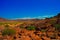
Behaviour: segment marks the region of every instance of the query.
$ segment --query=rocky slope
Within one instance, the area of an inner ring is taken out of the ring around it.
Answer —
[[[41,19],[37,19],[23,20],[10,20],[8,21],[7,19],[7,21],[4,19],[0,18],[0,22],[1,20],[0,25],[0,40],[60,40],[60,14],[57,15],[53,17],[40,20]]]

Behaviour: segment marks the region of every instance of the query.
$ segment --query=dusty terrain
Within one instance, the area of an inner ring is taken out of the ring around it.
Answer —
[[[55,16],[50,18],[42,19],[32,19],[26,20],[28,19],[24,20],[9,20],[1,18],[0,19],[0,40],[60,40],[60,14],[59,14]]]

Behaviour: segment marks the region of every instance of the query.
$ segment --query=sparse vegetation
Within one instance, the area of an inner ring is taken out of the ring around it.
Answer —
[[[49,23],[54,25],[55,23],[56,25],[56,20],[51,20]]]
[[[27,30],[35,30],[37,28],[34,26],[29,26],[28,25]]]
[[[55,24],[55,29],[58,31],[60,31],[60,24]]]
[[[0,24],[1,25],[2,25],[1,21]]]
[[[25,27],[21,26],[19,27],[23,29]]]
[[[5,27],[8,28],[9,26],[10,25],[6,24]]]
[[[3,21],[3,22],[0,22],[0,38],[1,40],[4,40],[4,37],[5,39],[9,38],[10,40],[18,40],[19,39],[19,40],[25,40],[25,37],[27,40],[34,39],[35,40],[36,39],[36,40],[39,40],[42,39],[43,40],[43,39],[49,40],[49,39],[56,39],[57,37],[60,37],[60,14],[57,15],[58,15],[51,18],[42,19],[41,21],[40,19],[30,19],[30,20],[24,20],[23,21],[22,20],[21,21],[20,20],[18,21],[16,20],[15,22],[14,20],[12,21],[12,20],[11,21]],[[22,30],[23,29],[23,30]],[[11,38],[11,39],[10,38]],[[43,39],[42,39],[43,38]]]
[[[11,29],[4,29],[2,32],[3,37],[5,35],[13,35],[17,32],[15,30]]]
[[[46,29],[41,29],[41,32],[46,32]]]

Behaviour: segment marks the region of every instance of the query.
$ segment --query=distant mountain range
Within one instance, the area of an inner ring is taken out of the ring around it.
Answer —
[[[3,18],[0,17],[0,22],[5,21],[24,21],[31,20],[29,21],[34,20],[42,20],[37,18],[33,19],[17,19],[13,20],[15,19],[11,20]],[[57,13],[59,14],[53,17],[49,17],[52,18],[58,18],[59,17],[60,19],[60,13]],[[45,19],[46,19],[46,18],[45,17]]]

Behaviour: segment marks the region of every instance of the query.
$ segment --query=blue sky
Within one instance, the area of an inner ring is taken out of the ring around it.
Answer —
[[[60,12],[60,0],[0,0],[0,17],[7,18],[7,19],[18,18],[39,18],[48,17],[49,15],[49,17],[52,16],[53,16]]]

